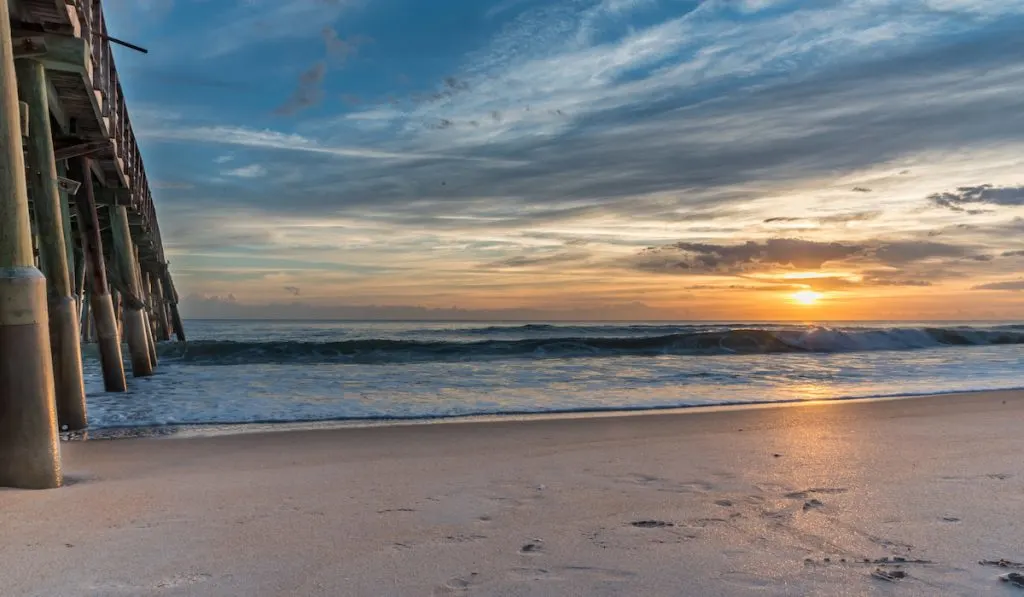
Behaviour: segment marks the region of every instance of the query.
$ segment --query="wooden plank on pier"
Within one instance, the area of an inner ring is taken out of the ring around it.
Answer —
[[[90,141],[76,143],[59,147],[55,149],[55,155],[57,160],[65,160],[81,156],[91,155],[110,147],[110,140],[92,140]]]

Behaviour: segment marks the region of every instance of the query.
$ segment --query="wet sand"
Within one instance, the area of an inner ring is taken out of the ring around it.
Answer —
[[[48,492],[0,490],[0,591],[4,596],[123,595],[527,596],[582,595],[1024,595],[1024,591],[998,579],[1024,559],[1024,392],[990,392],[883,401],[847,402],[650,415],[278,432],[184,439],[169,437],[65,443],[63,449],[68,487]]]

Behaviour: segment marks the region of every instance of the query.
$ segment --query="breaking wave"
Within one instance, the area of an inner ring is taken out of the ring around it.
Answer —
[[[160,345],[160,353],[164,356],[195,364],[216,365],[312,363],[349,363],[374,364],[515,359],[635,356],[812,353],[921,349],[948,346],[978,346],[1004,344],[1024,344],[1024,326],[1003,326],[983,329],[966,327],[948,328],[935,327],[870,329],[866,328],[752,329],[726,329],[695,326],[625,326],[614,331],[602,326],[545,326],[532,331],[544,331],[547,337],[518,339],[494,339],[475,341],[380,339],[358,339],[329,342],[282,341],[260,342],[208,341]],[[599,330],[605,334],[626,333],[630,336],[598,335]],[[673,330],[677,333],[658,333]]]

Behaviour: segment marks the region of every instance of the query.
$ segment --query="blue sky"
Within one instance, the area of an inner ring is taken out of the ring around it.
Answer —
[[[1024,249],[1024,44],[1024,2],[1012,0],[452,0],[106,0],[110,32],[151,49],[148,55],[119,50],[117,62],[157,199],[166,246],[188,313],[199,316],[238,313],[256,316],[414,314],[454,306],[481,317],[750,318],[802,317],[1010,318],[1022,312]],[[807,288],[823,294],[813,313],[786,298]]]

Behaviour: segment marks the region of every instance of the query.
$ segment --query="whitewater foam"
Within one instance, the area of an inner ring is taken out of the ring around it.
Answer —
[[[465,361],[511,359],[678,355],[691,356],[722,354],[768,354],[798,352],[826,353],[860,351],[925,349],[946,346],[980,346],[1006,344],[1024,344],[1024,331],[1013,329],[932,328],[851,329],[815,327],[804,330],[739,329],[691,331],[663,326],[635,326],[607,329],[544,325],[513,328],[488,328],[465,330],[465,334],[475,335],[488,333],[502,335],[544,332],[544,337],[482,340],[412,340],[376,338],[329,341],[305,341],[285,340],[258,342],[249,341],[211,340],[162,345],[159,352],[163,356],[197,364],[226,365],[282,363],[335,363],[378,364],[441,361]],[[596,335],[597,331],[622,335]]]
[[[422,419],[457,416],[656,409],[677,407],[937,393],[1020,387],[1024,368],[1024,326],[1013,324],[985,326],[828,326],[696,324],[630,324],[512,325],[315,322],[188,322],[192,343],[160,345],[162,357],[157,376],[130,380],[129,394],[104,394],[96,357],[86,357],[89,412],[94,428],[294,421]]]

